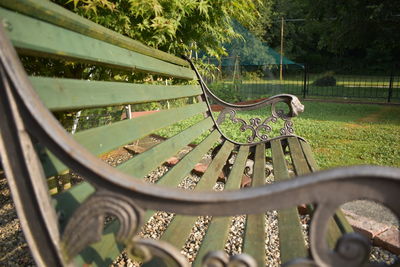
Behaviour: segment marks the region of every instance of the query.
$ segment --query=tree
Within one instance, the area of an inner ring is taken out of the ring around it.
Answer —
[[[340,68],[344,66],[373,69],[377,66],[386,70],[396,59],[400,58],[400,33],[397,28],[400,21],[400,1],[384,0],[340,0],[336,1],[322,0],[309,1],[297,0],[274,0],[272,15],[272,20],[277,21],[282,16],[286,19],[305,19],[298,21],[288,21],[285,25],[285,53],[297,61],[325,65],[329,70],[335,67]],[[266,31],[266,38],[273,47],[277,47],[279,43],[280,23],[273,23]]]
[[[262,4],[262,0],[233,0],[229,1],[221,0],[71,0],[66,2],[62,0],[53,0],[77,13],[115,31],[142,42],[147,45],[178,55],[186,53],[192,49],[202,50],[213,56],[219,56],[224,54],[222,43],[228,42],[232,39],[239,36],[234,30],[231,23],[233,18],[241,23],[249,26],[254,24],[259,16],[258,9]]]

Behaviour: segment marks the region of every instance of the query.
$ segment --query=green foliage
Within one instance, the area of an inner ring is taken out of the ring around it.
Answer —
[[[217,1],[205,0],[93,0],[53,0],[79,14],[115,31],[142,42],[147,45],[178,55],[185,54],[192,50],[202,50],[213,56],[219,56],[224,53],[221,44],[239,36],[232,28],[231,22],[233,18],[245,25],[253,25],[259,16],[257,9],[261,4],[261,0],[246,1],[248,0]]]
[[[312,71],[323,71],[329,69],[334,69],[343,73],[359,68],[362,72],[352,74],[363,74],[367,73],[376,74],[390,71],[391,66],[400,56],[400,32],[398,26],[400,18],[396,15],[400,14],[400,1],[384,0],[380,1],[370,0],[360,1],[356,0],[336,1],[319,0],[315,1],[291,0],[273,0],[272,11],[267,15],[275,23],[267,24],[264,38],[270,46],[279,50],[280,45],[281,17],[288,19],[305,19],[296,21],[288,21],[284,23],[284,55],[298,62],[308,63]]]
[[[235,103],[241,101],[240,93],[238,91],[236,87],[237,85],[230,83],[225,83],[221,82],[223,83],[213,83],[210,87],[211,91],[217,96],[223,100],[230,103]]]
[[[258,70],[256,71],[246,71],[242,73],[242,79],[244,80],[253,81],[262,80],[260,79],[264,76],[263,75],[262,71]]]

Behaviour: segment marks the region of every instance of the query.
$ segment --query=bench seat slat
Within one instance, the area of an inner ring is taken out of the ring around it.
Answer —
[[[187,61],[173,55],[145,45],[140,42],[126,36],[117,33],[98,24],[91,21],[56,4],[46,0],[1,0],[0,5],[29,16],[70,30],[76,32],[125,48],[146,55],[179,65],[186,66],[190,66]]]
[[[341,210],[338,210],[334,216],[334,219],[342,234],[354,232],[353,228],[352,227],[347,220]],[[316,162],[312,153],[310,145],[306,142],[300,139],[300,143],[304,153],[304,155],[309,165],[312,172],[318,171],[318,166]]]
[[[112,124],[91,129],[76,133],[74,136],[75,140],[95,155],[99,155],[110,151],[120,146],[141,138],[159,129],[163,128],[181,120],[189,118],[208,109],[205,103],[198,103],[196,104],[190,105],[174,109],[165,110],[129,120],[120,121]],[[66,170],[68,168],[46,149],[39,154],[46,174],[48,176],[56,175]],[[150,120],[154,123],[149,123]]]
[[[181,132],[165,141],[140,154],[136,156],[132,159],[125,162],[118,166],[117,168],[121,171],[128,174],[133,175],[137,178],[142,178],[162,163],[179,152],[182,148],[191,142],[203,133],[209,130],[213,125],[213,120],[209,117]]]
[[[293,206],[293,208],[284,209],[278,211],[278,224],[279,234],[280,254],[281,262],[284,263],[291,259],[301,257],[307,257],[307,251],[303,235],[301,230],[301,226],[297,208]],[[290,178],[280,139],[271,141],[272,156],[274,175],[275,182],[286,180]]]
[[[15,47],[19,49],[20,53],[38,56],[48,56],[56,58],[72,59],[82,62],[97,64],[129,70],[136,70],[191,80],[195,78],[195,73],[191,69],[179,66],[132,51],[81,34],[35,19],[1,8],[0,9],[0,16],[8,21],[12,25],[13,29],[7,33]]]
[[[37,93],[47,107],[52,111],[72,110],[98,107],[149,102],[188,97],[200,95],[202,92],[200,87],[192,85],[173,86],[142,84],[136,84],[121,82],[112,82],[92,81],[68,79],[37,77],[29,77]]]
[[[111,264],[115,257],[119,255],[123,248],[120,244],[116,242],[116,234],[119,228],[119,223],[116,221],[106,226],[99,242],[93,244],[84,249],[75,259],[76,266],[82,266],[88,262],[93,261],[94,266],[107,266]],[[95,192],[95,188],[87,182],[83,182],[78,185],[76,185],[68,190],[54,196],[53,201],[56,210],[60,216],[60,229],[62,230],[65,226],[68,220],[73,214],[76,209],[91,195]],[[112,258],[108,257],[113,254]]]
[[[194,190],[198,191],[203,190],[211,190],[214,186],[217,180],[218,176],[226,162],[234,146],[231,142],[225,141],[223,145],[213,160],[209,165],[207,169],[196,186]],[[188,216],[176,215],[162,236],[161,239],[168,242],[178,248],[182,247],[187,239],[191,229],[198,218],[197,216]]]
[[[308,145],[301,145],[300,141],[296,138],[288,138],[289,148],[294,166],[295,166],[295,170],[297,175],[304,175],[309,173],[316,169],[317,169],[317,165],[311,154],[311,150]],[[339,225],[338,225],[333,217],[329,221],[327,234],[326,238],[328,243],[331,248],[334,248],[338,239],[342,236],[342,232]],[[342,222],[338,221],[346,228],[348,223],[345,219]],[[309,204],[308,208],[312,212],[315,208]],[[336,213],[342,214],[341,213],[340,209]],[[307,147],[304,151],[303,147]]]
[[[310,171],[309,166],[305,158],[303,151],[297,138],[288,138],[288,141],[290,153],[293,164],[295,168],[295,171],[298,176],[308,174]]]
[[[195,223],[198,218],[197,216],[190,216],[176,215],[168,226],[166,230],[162,235],[160,239],[169,243],[179,249],[183,247]],[[214,186],[217,180],[218,175],[221,171],[227,160],[234,146],[231,142],[225,141],[221,148],[197,184],[194,190],[211,190]],[[159,262],[157,258],[147,263],[142,265],[146,267],[155,266],[159,266]]]
[[[175,166],[163,176],[160,179],[156,184],[162,185],[166,185],[172,187],[176,187],[181,181],[185,176],[187,176],[194,167],[214,144],[220,139],[221,135],[216,129],[211,134],[191,151],[180,160],[176,166]]]
[[[211,134],[198,145],[191,151],[170,170],[158,180],[156,182],[157,184],[172,187],[177,187],[182,180],[186,177],[195,166],[213,145],[215,143],[219,140],[221,136],[218,131],[214,130]],[[144,218],[145,222],[149,220],[151,216],[155,215],[155,211],[150,210],[145,213]]]
[[[88,249],[81,253],[78,257],[79,265],[89,262],[94,262],[98,265],[105,264],[109,264],[106,259],[113,259],[121,253],[124,247],[122,245],[115,242],[115,234],[119,228],[119,222],[116,219],[106,226],[100,241],[94,244],[90,245]],[[155,183],[162,185],[167,185],[171,187],[176,187],[179,183],[193,168],[196,163],[200,161],[201,158],[221,136],[218,131],[214,130],[211,134],[191,151],[175,166]],[[146,212],[143,218],[143,222],[147,222],[156,212],[151,210]],[[80,194],[80,199],[84,199]],[[92,187],[88,190],[93,191]],[[86,192],[80,192],[86,195]],[[72,214],[72,211],[67,214]],[[64,192],[59,195],[65,194]],[[75,192],[75,197],[77,197]]]
[[[206,234],[203,239],[198,253],[192,266],[201,266],[203,257],[210,251],[214,251],[223,250],[229,233],[229,229],[232,223],[232,217],[213,217],[206,232]],[[249,146],[241,146],[238,153],[224,188],[224,190],[234,190],[240,188],[241,182],[243,175],[246,162],[249,152]]]
[[[312,154],[311,148],[309,144],[306,142],[302,140],[300,142],[302,150],[303,150],[304,154],[305,157],[312,172],[314,172],[318,170],[318,166],[317,163],[314,158]]]
[[[243,247],[243,252],[253,256],[259,266],[265,266],[265,213],[262,214],[251,214],[247,216],[244,234]],[[254,187],[263,186],[265,183],[265,144],[261,143],[256,146],[255,158],[254,163],[254,168],[252,180],[252,186]]]

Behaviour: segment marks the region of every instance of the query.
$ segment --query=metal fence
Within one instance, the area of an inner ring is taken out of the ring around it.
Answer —
[[[387,75],[358,75],[350,73],[340,74],[332,72],[316,73],[310,73],[307,66],[295,65],[284,65],[282,79],[279,74],[280,70],[280,65],[264,65],[262,66],[235,66],[219,67],[219,72],[211,78],[208,78],[211,89],[218,91],[222,88],[238,94],[240,100],[245,100],[271,96],[272,95],[284,93],[293,94],[305,98],[331,99],[340,100],[355,100],[377,102],[400,102],[400,70],[397,66],[386,71]]]

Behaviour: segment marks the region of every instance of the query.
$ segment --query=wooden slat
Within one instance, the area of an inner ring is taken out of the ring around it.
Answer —
[[[161,241],[162,240],[166,241],[174,246],[179,249],[184,245],[187,239],[189,234],[195,223],[198,218],[197,216],[188,216],[176,215],[168,226],[168,227],[161,237]],[[215,184],[217,180],[218,175],[221,171],[227,160],[234,146],[231,142],[225,141],[221,148],[214,159],[210,164],[198,183],[197,184],[194,190],[211,190]],[[155,266],[160,266],[159,260],[156,258],[147,263],[142,265],[146,267]]]
[[[259,266],[265,266],[265,214],[252,214],[247,216],[246,224],[245,228],[243,244],[243,252],[253,256]],[[255,187],[261,186],[265,184],[265,144],[261,143],[256,146],[255,158],[253,175],[252,180],[252,186]]]
[[[189,66],[188,62],[180,58],[173,55],[147,46],[135,40],[117,33],[80,16],[62,7],[47,0],[0,0],[0,6],[2,6],[37,19],[62,27],[66,29],[86,35],[133,51],[172,63],[184,66]]]
[[[214,144],[218,141],[221,136],[217,130],[214,130],[210,135],[197,146],[178,162],[178,164],[168,171],[165,175],[161,177],[157,184],[162,185],[166,185],[170,187],[176,187],[182,180],[186,176],[187,176],[194,167]]]
[[[185,243],[192,228],[194,224],[198,218],[197,216],[188,216],[176,215],[162,236],[161,239],[166,241],[178,248],[181,248]],[[201,190],[211,190],[214,186],[217,180],[218,176],[226,162],[234,146],[231,142],[225,141],[225,142],[219,151],[216,156],[210,164],[205,172],[196,186],[194,190],[198,191]]]
[[[210,135],[191,151],[170,170],[164,175],[155,183],[171,187],[177,187],[182,180],[184,179],[207,152],[212,146],[221,136],[217,130],[214,130]],[[150,210],[145,213],[143,221],[148,221],[156,212],[152,210]]]
[[[116,257],[121,254],[121,253],[124,248],[124,244],[117,243],[116,233],[118,232],[120,226],[118,221],[115,221],[115,223],[108,225],[105,228],[100,241],[91,245],[87,247],[76,257],[74,261],[76,266],[111,266]],[[111,258],[110,255],[114,255]],[[89,265],[88,263],[93,263]]]
[[[178,248],[183,246],[192,228],[198,217],[196,216],[186,216],[176,215],[172,221],[169,225],[167,229],[161,237],[161,239],[168,242]],[[227,160],[233,147],[233,144],[229,142],[225,142],[218,153],[205,172],[196,186],[194,190],[211,190],[215,184],[219,173],[221,171]],[[157,259],[155,259],[143,265],[144,266],[159,266],[159,263]]]
[[[8,35],[15,47],[19,49],[22,53],[38,56],[47,56],[77,60],[83,62],[98,64],[130,70],[136,70],[187,79],[191,80],[195,78],[195,74],[193,70],[166,62],[135,52],[68,30],[1,8],[0,9],[0,16],[8,21],[12,26],[12,30],[7,32]]]
[[[54,196],[53,201],[54,199],[54,204],[56,211],[60,213],[60,224],[62,230],[65,225],[66,221],[71,217],[73,213],[79,206],[84,201],[92,194],[95,192],[95,188],[88,183],[84,182],[64,192]]]
[[[299,139],[292,137],[294,138],[288,138],[289,148],[291,156],[295,169],[297,175],[304,175],[309,173],[318,168],[315,161],[312,157],[311,149],[305,145],[306,149],[304,150],[301,144]],[[339,225],[335,221],[333,217],[329,221],[327,235],[326,237],[328,244],[331,248],[334,248],[339,237],[341,237],[342,233]],[[314,207],[310,205],[307,206],[311,213],[314,209]],[[338,222],[345,225],[349,223],[345,220],[342,222]],[[339,210],[338,213],[342,213]]]
[[[352,227],[347,220],[341,210],[338,210],[334,216],[334,219],[341,233],[347,233],[354,232],[353,228]],[[306,159],[309,165],[312,172],[314,172],[318,170],[319,169],[317,164],[313,156],[310,145],[306,142],[302,140],[298,141],[300,142],[302,148]],[[334,238],[336,242],[336,239],[339,237],[337,236]]]
[[[297,209],[296,207],[285,209],[278,211],[278,220],[279,238],[281,258],[282,264],[292,259],[306,257],[307,255],[307,250],[305,244],[304,238],[302,233],[300,221]],[[274,178],[276,182],[284,180],[290,179],[282,147],[280,140],[273,140],[271,143],[272,155],[274,174]]]
[[[223,250],[225,246],[226,241],[228,237],[229,231],[232,221],[232,217],[213,217],[210,223],[202,242],[198,253],[192,266],[201,266],[203,257],[210,251],[214,251]],[[249,152],[249,146],[241,146],[238,154],[233,165],[224,189],[225,190],[230,190],[239,189],[243,175],[246,162]]]
[[[310,170],[307,162],[305,158],[301,147],[298,139],[294,137],[292,138],[288,138],[289,147],[292,160],[293,164],[295,168],[295,171],[298,176],[300,175],[304,175],[310,172]]]
[[[178,134],[159,144],[127,161],[117,167],[122,172],[132,175],[137,178],[142,178],[170,157],[171,157],[178,153],[184,146],[188,144],[195,139],[200,135],[205,132],[209,130],[214,124],[213,120],[209,117]]]
[[[118,122],[112,124],[91,129],[80,132],[74,135],[75,140],[95,155],[99,155],[107,152],[120,146],[141,138],[157,130],[170,125],[178,121],[186,119],[207,110],[207,107],[205,103],[199,103],[174,109],[157,112],[130,120],[126,120]],[[41,150],[39,153],[40,158],[47,176],[52,176],[66,170],[67,168],[64,164],[55,157],[52,153],[47,150]]]
[[[340,230],[343,234],[348,233],[354,232],[354,230],[350,224],[341,210],[339,210],[335,213],[334,218],[334,219]]]
[[[98,107],[149,102],[188,97],[199,95],[202,93],[201,88],[193,85],[177,86],[153,85],[147,84],[136,84],[120,82],[110,82],[64,79],[37,77],[29,77],[36,91],[46,106],[52,111],[58,111]]]
[[[92,245],[78,256],[78,267],[86,263],[94,262],[98,265],[107,265],[109,259],[113,259],[121,253],[124,247],[124,246],[115,242],[115,234],[119,228],[119,222],[115,220],[106,226],[100,241]],[[158,179],[157,184],[166,185],[171,186],[169,187],[177,186],[182,179],[192,170],[195,164],[201,160],[201,158],[220,137],[219,132],[215,130],[197,146],[191,151],[176,165],[159,180]],[[143,221],[147,222],[152,215],[154,215],[155,211],[147,211],[143,217]],[[82,194],[86,193],[81,191],[80,199],[83,199]]]
[[[300,140],[300,142],[302,149],[304,153],[304,155],[312,172],[314,172],[318,170],[318,166],[317,163],[314,158],[312,153],[310,145],[306,142],[302,140]]]

